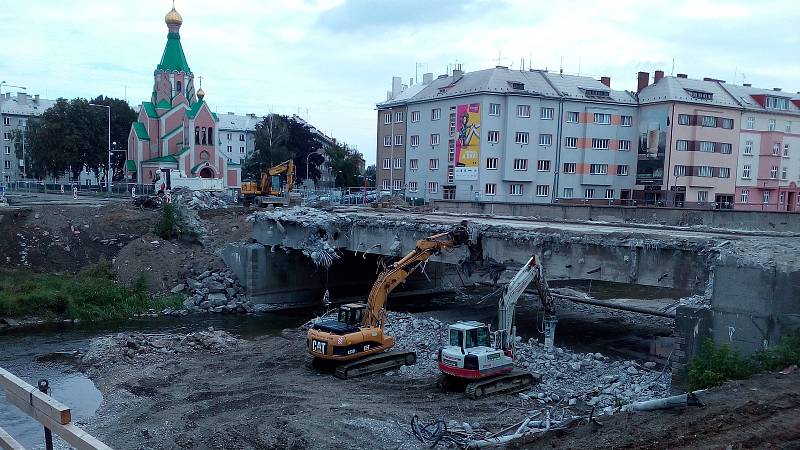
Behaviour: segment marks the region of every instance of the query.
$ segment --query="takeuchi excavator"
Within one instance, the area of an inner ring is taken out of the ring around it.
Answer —
[[[293,187],[295,172],[294,160],[287,160],[268,169],[262,172],[260,181],[258,184],[254,181],[246,181],[241,184],[239,196],[242,203],[247,207],[254,202],[262,206],[286,202],[280,197],[284,192],[287,194],[291,193]],[[281,182],[281,175],[285,174],[286,179],[285,184]]]
[[[494,346],[490,341],[491,330],[489,325],[473,321],[455,323],[449,327],[449,345],[439,350],[438,365],[443,375],[438,382],[446,390],[464,387],[465,394],[470,398],[475,399],[488,395],[521,391],[541,379],[540,375],[514,368],[514,346],[516,338],[516,328],[514,324],[514,317],[517,301],[529,284],[533,283],[544,308],[545,346],[552,347],[556,319],[554,303],[547,284],[542,267],[533,255],[504,288],[499,304],[498,313],[498,329],[494,334]]]
[[[403,258],[389,266],[379,275],[370,292],[367,303],[352,303],[343,305],[338,308],[337,320],[321,321],[313,324],[307,335],[307,352],[314,357],[314,366],[334,363],[335,367],[334,376],[344,379],[369,373],[416,363],[416,353],[412,351],[387,351],[395,345],[394,337],[385,335],[384,330],[387,319],[386,305],[389,294],[432,256],[440,254],[444,251],[467,243],[469,236],[466,226],[462,223],[447,232],[434,235],[417,241],[415,248]]]

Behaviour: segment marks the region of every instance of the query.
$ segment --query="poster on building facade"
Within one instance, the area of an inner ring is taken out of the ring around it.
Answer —
[[[664,179],[664,172],[665,154],[667,142],[668,112],[665,107],[640,111],[639,130],[640,134],[638,146],[636,182],[637,185],[653,185],[662,186]]]
[[[473,181],[478,179],[478,173],[480,154],[480,124],[481,120],[479,103],[457,105],[456,113],[457,127],[457,137],[455,145],[455,157],[454,180],[466,180]]]

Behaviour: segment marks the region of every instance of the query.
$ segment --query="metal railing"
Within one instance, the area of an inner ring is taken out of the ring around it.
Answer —
[[[89,185],[66,181],[61,182],[55,181],[23,180],[18,180],[2,183],[7,193],[50,194],[58,194],[73,195],[75,191],[81,196],[91,195],[92,196],[105,197],[110,196],[105,183]],[[133,188],[136,195],[145,195],[154,193],[154,188],[152,184],[144,184],[120,182],[112,182],[110,195],[115,196],[131,196]]]

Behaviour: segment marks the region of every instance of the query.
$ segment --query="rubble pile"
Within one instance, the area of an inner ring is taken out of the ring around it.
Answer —
[[[149,355],[169,355],[205,351],[213,353],[222,353],[230,350],[242,342],[242,340],[224,331],[210,327],[206,330],[185,334],[146,334],[137,332],[131,333],[122,333],[93,339],[89,348],[81,359],[81,363],[89,365],[111,364],[121,361],[128,361]]]
[[[171,190],[172,201],[177,204],[186,206],[192,209],[201,210],[227,208],[229,203],[224,194],[220,192],[210,191],[198,191],[185,188],[176,188]]]
[[[232,313],[250,313],[259,312],[258,305],[254,305],[246,299],[244,288],[237,281],[232,272],[228,269],[218,272],[206,270],[193,277],[187,278],[184,283],[177,285],[170,291],[174,294],[182,293],[186,295],[183,305],[186,311],[193,312]],[[163,314],[172,314],[168,310]]]
[[[634,361],[612,359],[599,353],[577,353],[557,346],[551,352],[533,339],[525,341],[518,337],[515,349],[515,363],[519,368],[542,374],[542,381],[522,395],[545,404],[564,404],[572,406],[579,402],[611,412],[616,405],[668,396],[671,388],[671,374],[656,370],[656,363],[648,362],[641,364]],[[386,333],[395,337],[398,348],[417,351],[417,365],[403,367],[386,375],[417,379],[436,377],[439,373],[437,362],[438,349],[446,344],[448,324],[432,318],[421,318],[412,314],[390,312]]]

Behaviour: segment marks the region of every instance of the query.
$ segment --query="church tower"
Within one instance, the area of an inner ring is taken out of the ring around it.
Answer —
[[[181,44],[179,31],[183,21],[182,17],[174,7],[165,15],[165,22],[168,28],[167,41],[160,61],[154,73],[154,84],[151,102],[159,109],[170,109],[180,103],[190,105],[196,101],[193,82],[194,76],[189,66]]]

